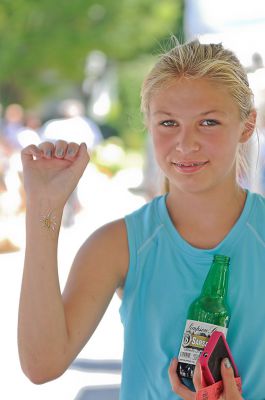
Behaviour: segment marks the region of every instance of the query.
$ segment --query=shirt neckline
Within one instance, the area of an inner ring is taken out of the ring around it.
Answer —
[[[159,199],[158,207],[158,211],[160,218],[163,222],[164,226],[168,233],[175,246],[186,253],[196,256],[200,255],[205,255],[205,256],[219,253],[220,254],[225,250],[232,247],[244,232],[244,227],[249,218],[250,211],[252,210],[254,199],[253,193],[246,190],[246,198],[245,202],[244,207],[240,216],[231,229],[221,242],[216,246],[212,248],[208,249],[204,249],[195,247],[188,243],[179,233],[175,227],[172,221],[167,208],[166,202],[167,194],[163,196]]]

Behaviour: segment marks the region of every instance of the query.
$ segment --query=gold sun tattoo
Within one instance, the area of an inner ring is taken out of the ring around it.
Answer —
[[[52,211],[48,211],[48,213],[47,214],[42,216],[40,222],[42,223],[42,227],[50,231],[55,231],[56,227],[56,218],[52,213]]]

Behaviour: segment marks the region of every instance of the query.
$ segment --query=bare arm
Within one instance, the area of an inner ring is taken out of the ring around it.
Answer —
[[[43,357],[47,357],[50,351],[54,352],[54,357],[60,359],[62,356],[62,345],[67,343],[67,330],[61,297],[57,266],[57,250],[60,220],[62,214],[62,210],[53,210],[53,214],[56,218],[57,227],[55,232],[46,230],[40,221],[42,215],[47,214],[47,207],[44,206],[50,201],[42,201],[43,207],[36,204],[27,204],[26,227],[27,235],[24,268],[20,299],[18,327],[18,342],[21,364],[24,371],[34,382],[40,383],[42,378]],[[57,367],[52,362],[50,365],[50,375],[54,374]]]
[[[128,251],[127,236],[124,220],[118,220],[102,227],[97,231],[86,241],[77,254],[70,272],[66,286],[63,295],[63,300],[66,314],[67,322],[71,335],[73,356],[76,356],[95,330],[116,290],[123,287],[126,277],[129,259]]]
[[[21,365],[26,375],[35,383],[41,383],[56,378],[65,371],[71,362],[77,355],[92,334],[105,311],[117,287],[121,286],[125,278],[128,261],[127,239],[125,225],[122,220],[106,225],[93,234],[84,244],[79,251],[74,261],[63,296],[60,291],[57,264],[57,251],[59,231],[64,202],[51,194],[55,189],[49,176],[48,182],[49,190],[41,190],[44,186],[38,188],[37,194],[33,187],[37,181],[33,176],[32,171],[27,177],[27,161],[23,160],[26,173],[26,193],[28,189],[26,226],[27,238],[24,271],[21,292],[18,327],[18,342]],[[46,172],[43,181],[47,180]],[[50,196],[43,195],[49,192]],[[49,219],[43,220],[46,215]],[[31,163],[37,162],[31,159]]]

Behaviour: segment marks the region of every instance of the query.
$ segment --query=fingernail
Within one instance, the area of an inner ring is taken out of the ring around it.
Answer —
[[[61,156],[63,155],[63,149],[57,149],[56,154],[56,155],[60,157]]]
[[[226,368],[231,368],[231,364],[229,359],[227,358],[224,359],[224,364]]]
[[[74,149],[71,149],[71,148],[67,150],[67,154],[69,155],[73,155],[74,153]]]
[[[51,157],[52,153],[52,152],[50,149],[45,151],[45,155],[48,157]]]

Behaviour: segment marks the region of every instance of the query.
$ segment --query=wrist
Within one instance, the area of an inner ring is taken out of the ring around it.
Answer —
[[[44,198],[33,201],[26,202],[26,221],[27,231],[31,233],[32,229],[36,232],[40,230],[41,232],[54,233],[58,233],[60,228],[63,212],[63,207],[53,204],[52,200]]]
[[[64,209],[64,204],[61,204],[56,201],[50,197],[43,195],[36,195],[34,196],[26,197],[26,210],[27,212],[44,213],[50,210],[53,210],[57,212],[55,213],[62,214]]]

